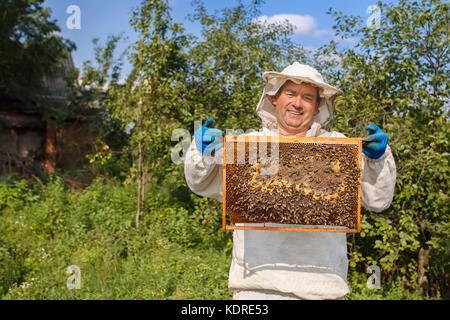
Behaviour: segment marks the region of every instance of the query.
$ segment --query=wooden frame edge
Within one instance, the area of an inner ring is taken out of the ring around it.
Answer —
[[[332,137],[313,137],[277,136],[263,136],[257,135],[253,136],[231,135],[226,135],[223,139],[227,138],[228,142],[264,142],[262,141],[270,142],[272,141],[285,143],[288,142],[314,143],[333,144],[333,143],[348,144],[357,144],[365,138]]]
[[[358,229],[335,229],[329,228],[331,229],[320,227],[316,228],[304,227],[278,227],[256,226],[231,226],[227,225],[225,230],[254,230],[277,231],[285,231],[308,232],[330,232],[353,233],[358,233]]]
[[[358,148],[358,157],[359,163],[358,163],[360,171],[359,179],[358,184],[358,205],[359,203],[357,210],[357,224],[356,229],[358,234],[361,230],[361,190],[362,170],[362,160],[363,156],[362,149],[362,143],[364,139],[365,138],[357,138],[359,139]]]
[[[225,230],[227,226],[226,225],[226,188],[226,141],[227,137],[228,136],[224,135],[223,140],[223,154],[222,173],[223,171],[222,180],[223,184],[222,185],[223,190],[222,188],[223,199],[222,203],[223,207],[222,220],[222,229],[224,229]]]
[[[222,170],[223,174],[222,178],[223,182],[222,189],[223,196],[222,229],[227,230],[248,230],[283,231],[310,232],[330,232],[353,233],[360,233],[361,229],[361,190],[362,168],[362,143],[365,138],[352,138],[330,137],[295,137],[273,136],[242,136],[224,135],[223,140],[223,157]],[[306,143],[310,142],[315,143],[322,143],[331,144],[337,142],[343,144],[358,144],[358,164],[360,169],[358,193],[357,223],[354,229],[338,229],[318,227],[317,228],[305,227],[277,227],[257,226],[235,226],[226,224],[226,198],[225,194],[226,188],[226,141],[228,137],[229,142],[258,142],[262,140],[270,142],[272,139],[279,142],[301,142]],[[324,138],[330,141],[323,141]]]

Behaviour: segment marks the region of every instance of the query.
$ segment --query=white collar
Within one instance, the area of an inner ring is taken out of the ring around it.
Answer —
[[[320,132],[322,126],[317,122],[313,122],[309,130],[306,132],[305,137],[315,137],[319,136]],[[280,135],[281,135],[276,127],[272,127],[270,128],[264,127],[263,130],[264,134],[271,136]]]

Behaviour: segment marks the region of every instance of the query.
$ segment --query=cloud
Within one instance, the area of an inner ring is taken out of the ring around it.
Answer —
[[[341,57],[335,54],[322,54],[317,57],[317,62],[322,63],[332,63],[341,64],[342,61]]]
[[[317,48],[313,46],[303,46],[303,49],[307,52],[311,54],[314,54],[316,52]]]
[[[327,30],[317,29],[317,23],[315,18],[309,15],[289,14],[277,14],[270,16],[261,16],[255,19],[254,22],[262,24],[281,24],[287,21],[293,26],[295,35],[319,36],[331,34],[331,30]]]
[[[333,34],[333,30],[331,29],[316,29],[318,30],[313,30],[312,35],[316,37],[324,36]]]
[[[354,38],[350,37],[340,36],[334,36],[333,39],[335,42],[345,44],[354,44],[356,42]]]
[[[321,54],[316,57],[318,63],[328,63],[326,62],[340,64],[342,61],[341,57],[335,54]],[[304,46],[303,48],[306,52],[308,55],[313,56],[318,53],[318,48],[317,48],[313,46]]]

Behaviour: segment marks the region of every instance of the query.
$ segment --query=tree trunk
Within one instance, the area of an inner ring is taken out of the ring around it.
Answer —
[[[138,143],[138,168],[137,181],[138,185],[137,192],[137,203],[136,224],[136,228],[139,228],[139,222],[144,200],[143,197],[143,190],[144,186],[143,175],[143,152],[142,143],[140,140]]]
[[[428,294],[429,288],[429,283],[428,279],[426,275],[427,268],[429,263],[429,259],[430,249],[421,248],[419,252],[418,263],[418,280],[419,292],[422,296]]]
[[[137,180],[138,178],[137,203],[136,224],[136,228],[139,228],[139,222],[144,200],[143,191],[144,187],[143,172],[143,150],[142,139],[141,135],[143,128],[143,115],[142,88],[142,75],[143,53],[141,49],[139,57],[139,82],[138,89],[139,99],[138,106],[139,114],[137,127],[138,133],[138,173]]]

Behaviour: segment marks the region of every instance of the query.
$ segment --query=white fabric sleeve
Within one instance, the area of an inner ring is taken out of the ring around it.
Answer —
[[[395,184],[396,184],[396,165],[390,147],[387,146],[385,154],[378,159],[372,159],[363,154],[361,186],[361,203],[368,210],[376,212],[380,212],[388,208],[393,200]]]
[[[198,195],[215,199],[222,202],[222,165],[223,148],[216,152],[214,156],[204,156],[197,150],[194,139],[186,153],[184,168],[185,176],[187,184],[192,191]]]

